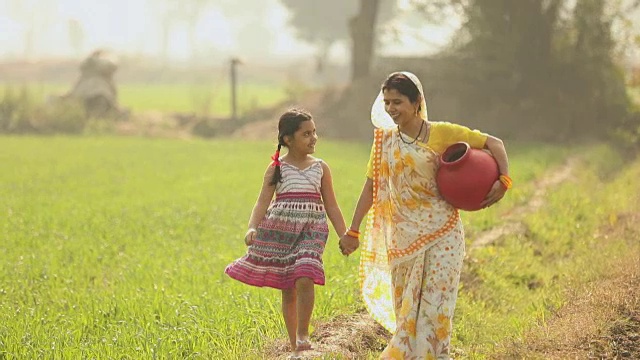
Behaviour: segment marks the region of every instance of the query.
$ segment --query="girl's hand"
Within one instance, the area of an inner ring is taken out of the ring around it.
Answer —
[[[344,234],[341,238],[339,242],[339,246],[342,254],[347,256],[354,252],[359,246],[359,239],[348,235]]]
[[[244,239],[245,244],[248,246],[253,244],[255,240],[257,232],[257,230],[253,228],[249,228],[247,232]]]
[[[489,192],[481,204],[482,207],[485,208],[490,206],[502,199],[505,194],[507,190],[500,180],[496,180],[492,186]]]

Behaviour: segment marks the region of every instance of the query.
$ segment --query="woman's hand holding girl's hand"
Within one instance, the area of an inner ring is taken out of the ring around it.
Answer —
[[[245,236],[244,241],[247,246],[252,245],[254,242],[256,237],[257,231],[255,228],[249,228]]]
[[[481,204],[482,207],[485,208],[490,206],[494,204],[503,198],[507,190],[507,189],[500,180],[496,180],[492,186],[489,192]]]
[[[354,252],[359,246],[359,239],[355,237],[345,234],[340,238],[339,245],[342,254],[347,256]]]

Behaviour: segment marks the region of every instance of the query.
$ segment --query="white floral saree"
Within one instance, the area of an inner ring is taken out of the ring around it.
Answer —
[[[375,129],[373,171],[373,205],[370,211],[361,250],[360,275],[363,298],[367,308],[374,318],[394,334],[380,359],[448,359],[453,314],[457,297],[458,284],[465,250],[463,230],[458,211],[439,197],[435,179],[439,155],[422,143],[406,144],[400,140],[397,129]]]

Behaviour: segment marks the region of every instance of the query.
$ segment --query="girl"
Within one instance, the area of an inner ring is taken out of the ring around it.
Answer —
[[[288,359],[299,359],[302,351],[312,349],[309,340],[309,325],[314,303],[314,284],[325,285],[322,256],[328,235],[327,215],[339,237],[346,232],[346,225],[334,193],[330,169],[326,162],[312,156],[315,151],[317,137],[315,124],[310,114],[302,110],[292,109],[280,116],[277,151],[265,173],[262,189],[252,212],[244,240],[248,248],[246,255],[226,267],[225,273],[237,280],[253,286],[266,286],[282,290],[282,311],[293,353]],[[288,148],[287,154],[280,158],[281,146]]]

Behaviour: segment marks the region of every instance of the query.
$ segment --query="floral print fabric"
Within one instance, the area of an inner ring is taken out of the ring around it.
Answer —
[[[397,129],[375,129],[375,158],[373,164],[374,199],[361,249],[360,278],[364,302],[371,315],[394,335],[382,354],[380,359],[448,359],[450,339],[460,273],[464,256],[464,235],[458,211],[440,198],[434,178],[438,167],[438,154],[423,144],[405,144],[399,138]]]

